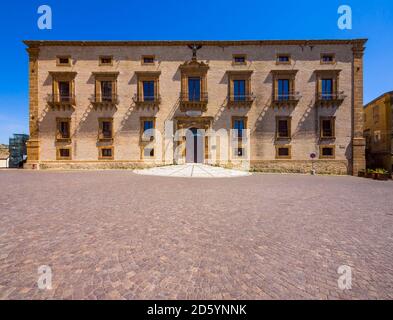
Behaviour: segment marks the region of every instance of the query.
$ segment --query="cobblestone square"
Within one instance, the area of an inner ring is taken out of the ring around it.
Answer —
[[[179,178],[137,175],[130,171],[76,171],[72,172],[50,171],[0,171],[0,299],[383,299],[393,299],[393,181],[381,182],[353,177],[258,174],[246,177],[217,179]],[[43,265],[51,266],[52,274],[52,290],[40,290],[37,285],[38,268]],[[341,291],[338,286],[338,268],[344,264],[352,268],[352,290]]]

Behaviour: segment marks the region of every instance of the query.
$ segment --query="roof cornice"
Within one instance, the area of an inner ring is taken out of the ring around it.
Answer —
[[[346,40],[335,39],[331,40],[203,40],[199,41],[187,40],[164,41],[160,40],[156,41],[80,41],[58,40],[26,40],[22,42],[30,48],[45,46],[183,46],[193,44],[207,46],[235,46],[258,45],[262,46],[271,45],[298,45],[303,46],[312,45],[357,45],[363,46],[367,41],[367,39],[348,39]]]

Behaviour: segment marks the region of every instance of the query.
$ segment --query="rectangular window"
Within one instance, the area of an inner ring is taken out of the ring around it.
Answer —
[[[321,127],[320,136],[322,138],[334,138],[335,134],[334,125],[334,118],[321,118],[320,123],[320,129]]]
[[[142,56],[142,64],[154,64],[155,61],[155,57],[153,56]]]
[[[290,64],[291,60],[291,59],[290,55],[286,54],[278,54],[277,56],[277,60],[276,60],[278,64]]]
[[[155,99],[155,82],[153,81],[143,81],[143,97],[144,101],[154,101]]]
[[[289,99],[290,89],[290,80],[288,79],[278,79],[277,86],[278,84],[278,100],[282,101],[287,100]]]
[[[111,119],[99,119],[99,126],[100,130],[99,135],[99,140],[109,140],[113,138],[113,120]]]
[[[113,158],[113,147],[100,147],[99,150],[99,159],[108,159],[112,160]]]
[[[321,91],[323,101],[324,100],[331,100],[333,97],[333,79],[329,78],[330,79],[322,79],[321,82],[322,86]]]
[[[68,120],[58,120],[58,139],[69,139],[70,137],[70,121]]]
[[[276,138],[279,139],[290,139],[291,134],[290,123],[291,119],[289,118],[277,118],[276,121]]]
[[[238,138],[242,138],[243,136],[243,130],[245,130],[245,119],[242,119],[238,118],[233,120],[233,128],[236,132]]]
[[[322,54],[321,57],[321,63],[324,64],[331,64],[335,62],[335,55],[333,54]]]
[[[58,56],[57,59],[57,65],[60,66],[70,66],[71,64],[71,58],[68,56]]]
[[[141,134],[142,134],[144,138],[143,140],[145,143],[147,138],[148,140],[150,137],[150,141],[154,141],[154,137],[153,132],[147,132],[147,131],[155,128],[155,123],[154,119],[149,118],[147,119],[142,119],[141,122],[142,130]]]
[[[236,64],[245,64],[246,62],[246,56],[244,55],[233,55],[233,63]]]
[[[325,159],[334,158],[335,156],[335,147],[333,146],[320,146],[320,157],[321,159]]]
[[[68,81],[60,81],[58,82],[59,94],[59,101],[62,102],[69,102],[71,97],[70,96],[70,82]]]
[[[102,65],[112,65],[113,61],[113,58],[110,56],[101,56],[99,59],[99,64]]]
[[[111,81],[101,81],[101,98],[102,102],[112,102],[113,98],[113,82]]]
[[[57,151],[57,160],[71,160],[71,148],[58,148]]]
[[[188,87],[189,101],[200,101],[200,94],[201,94],[200,90],[201,78],[197,77],[192,77],[188,78]]]
[[[233,81],[234,89],[234,101],[245,101],[246,99],[246,81],[244,80],[235,80]]]
[[[291,157],[291,147],[289,146],[276,146],[276,158],[279,159],[290,159]]]

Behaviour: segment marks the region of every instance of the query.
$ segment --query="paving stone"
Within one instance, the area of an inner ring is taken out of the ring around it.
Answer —
[[[140,175],[129,171],[63,172],[1,171],[0,179],[0,299],[291,299],[392,299],[393,275],[393,232],[392,227],[393,183],[348,177],[262,174],[224,179],[197,179]],[[342,265],[352,266],[352,290],[342,291],[338,288],[337,268]],[[52,267],[52,290],[40,290],[37,285],[38,269],[42,264]]]

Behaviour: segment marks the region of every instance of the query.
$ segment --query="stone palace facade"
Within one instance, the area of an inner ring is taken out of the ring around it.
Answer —
[[[355,174],[365,167],[365,140],[363,136],[363,54],[366,40],[215,41],[25,41],[29,57],[29,113],[30,139],[27,144],[28,156],[26,168],[131,168],[190,162],[196,162],[233,167],[247,161],[251,170],[282,172],[309,172],[313,166],[318,173]],[[228,139],[212,137],[211,131],[218,132],[223,129],[229,132]],[[227,149],[223,148],[224,143],[231,146]]]

